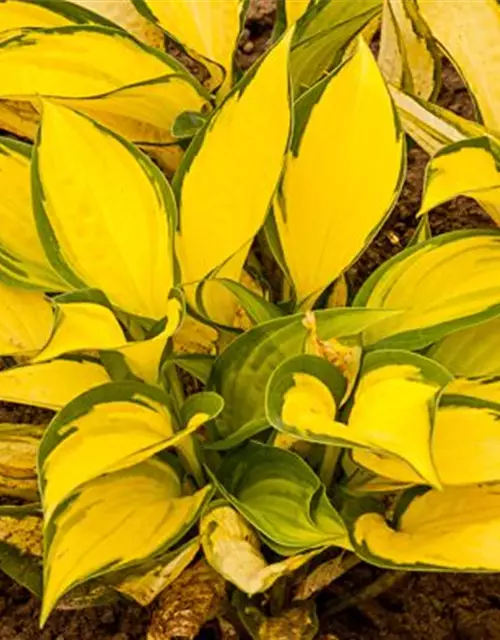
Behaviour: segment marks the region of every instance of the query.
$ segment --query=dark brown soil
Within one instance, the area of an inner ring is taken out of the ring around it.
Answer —
[[[500,640],[500,575],[414,574],[406,576],[392,588],[376,598],[348,608],[331,618],[322,617],[323,640]],[[0,572],[0,640],[145,640],[152,611],[124,601],[114,606],[76,612],[55,612],[43,632],[38,629],[39,604],[24,588],[14,584]],[[407,179],[398,205],[370,248],[348,273],[355,288],[385,259],[404,248],[416,228],[415,214],[419,207],[424,169],[428,158],[419,148],[410,150]],[[459,198],[453,202],[435,209],[430,216],[432,231],[436,234],[459,228],[493,226],[490,220],[473,200]],[[238,61],[244,69],[251,64],[263,49],[272,29],[272,0],[256,0],[241,43]],[[378,570],[363,564],[350,572],[319,597],[318,602],[320,614],[337,601],[348,597],[381,574]],[[443,87],[438,100],[441,104],[467,117],[473,117],[472,106],[466,91],[456,73],[448,66],[445,70]],[[0,405],[0,421],[43,423],[50,419],[50,413],[11,405]],[[374,149],[374,163],[378,159]]]
[[[447,574],[427,573],[407,575],[391,589],[376,598],[344,611],[324,625],[333,636],[342,640],[500,640],[500,575]],[[372,579],[377,571],[367,566],[352,570],[344,582],[340,582],[330,590],[329,599],[334,602],[337,597],[346,597],[350,590]]]

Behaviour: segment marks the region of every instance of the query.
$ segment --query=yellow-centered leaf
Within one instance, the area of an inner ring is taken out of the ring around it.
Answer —
[[[371,513],[364,514],[356,522],[354,528],[354,539],[357,545],[356,551],[372,563],[391,568],[437,569],[456,571],[500,571],[500,556],[497,542],[500,531],[500,485],[484,485],[452,488],[441,491],[431,490],[414,498],[399,519],[396,528],[389,527],[382,515]]]
[[[284,179],[274,203],[274,213],[284,256],[299,302],[321,291],[341,274],[366,246],[390,211],[398,195],[404,174],[404,140],[390,96],[368,46],[360,38],[355,54],[321,83],[302,96],[296,106],[295,136],[287,161]],[[374,165],[368,150],[373,145],[383,150],[383,159]],[[370,109],[377,126],[372,127],[372,120],[366,118],[366,104],[370,104]]]
[[[442,203],[461,195],[469,196],[475,199],[481,204],[488,203],[486,208],[497,224],[500,224],[500,146],[494,141],[487,137],[466,139],[448,146],[439,151],[431,160],[426,170],[426,175],[422,205],[418,215],[425,213]]]
[[[41,292],[23,290],[5,285],[0,280],[0,354],[5,356],[20,354],[31,355],[42,349],[49,339],[53,323],[53,309],[51,304]]]
[[[415,96],[429,99],[435,91],[440,69],[440,54],[427,25],[420,15],[414,0],[385,0],[383,10],[380,49],[378,59],[379,65],[386,80],[394,86],[403,88]]]
[[[253,74],[245,77],[195,139],[176,179],[176,187],[179,193],[180,220],[177,238],[177,252],[181,265],[183,283],[198,282],[225,262],[252,240],[264,221],[282,168],[284,155],[287,148],[291,116],[290,108],[288,68],[290,33],[270,51]],[[260,108],[264,99],[269,106],[265,109]],[[263,147],[267,153],[262,156]]]
[[[0,216],[2,223],[0,230],[0,276],[8,282],[29,288],[38,288],[43,290],[64,291],[69,285],[61,279],[52,268],[45,254],[37,232],[33,210],[30,186],[30,172],[31,146],[3,137],[0,141],[0,181],[3,196],[0,202]]]
[[[45,102],[43,117],[36,153],[34,171],[35,196],[39,225],[43,225],[42,242],[54,267],[77,287],[84,285],[102,290],[113,304],[132,314],[160,320],[167,314],[169,293],[174,283],[172,237],[175,214],[175,204],[168,184],[161,172],[144,156],[124,140],[85,117],[52,102]],[[86,170],[77,173],[73,167],[75,153]]]
[[[138,0],[138,6],[144,4],[157,22],[164,30],[188,49],[217,64],[223,69],[229,81],[227,85],[229,88],[232,75],[233,55],[237,46],[243,2],[239,0],[210,1],[202,0]]]
[[[86,361],[66,360],[56,360],[51,362],[15,367],[0,371],[0,399],[4,401],[31,405],[55,410],[59,410],[81,393],[110,381],[109,377],[105,369],[98,364]]]
[[[500,75],[500,7],[495,0],[475,0],[471,2],[456,0],[441,2],[433,0],[416,0],[419,10],[435,38],[460,72],[468,86],[477,105],[485,125],[500,132],[500,89],[492,79]]]
[[[41,619],[42,626],[57,602],[69,589],[94,577],[120,569],[125,565],[142,561],[174,544],[191,525],[210,492],[210,485],[191,496],[183,496],[180,481],[175,471],[166,464],[154,458],[132,468],[112,473],[84,486],[49,519],[45,519],[44,591]]]

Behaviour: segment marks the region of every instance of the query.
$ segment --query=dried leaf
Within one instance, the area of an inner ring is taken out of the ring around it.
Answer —
[[[318,551],[292,556],[275,563],[268,564],[260,550],[260,541],[258,537],[240,514],[229,505],[215,506],[203,516],[200,523],[200,532],[202,545],[206,559],[216,570],[239,589],[249,595],[265,592],[280,578],[292,573],[312,558]]]
[[[318,566],[300,582],[295,592],[293,599],[295,601],[299,601],[308,599],[314,594],[323,589],[333,582],[358,563],[359,559],[353,554],[341,554],[323,563]]]
[[[284,612],[279,616],[266,619],[259,629],[259,640],[313,640],[317,634],[318,628],[318,622],[316,616],[315,608],[313,603],[305,603],[304,605],[292,608]]]
[[[232,623],[225,618],[221,617],[218,617],[218,621],[219,629],[220,640],[239,640],[240,637],[236,629]]]
[[[178,579],[173,582],[171,586],[160,595],[157,606],[154,612],[148,633],[147,640],[170,640],[176,638],[192,640],[196,637],[205,623],[215,618],[224,612],[227,606],[226,589],[226,583],[223,577],[218,574],[204,561],[200,561],[185,570]]]
[[[23,499],[29,501],[34,501],[38,500],[38,481],[36,477],[32,478],[14,478],[6,476],[0,474],[0,496],[5,496]]]
[[[142,606],[147,606],[163,591],[178,578],[195,557],[199,549],[200,544],[198,538],[186,544],[182,549],[175,552],[170,552],[163,558],[158,559],[143,569],[140,575],[130,574],[119,583],[115,584],[115,588],[122,593],[131,597]]]
[[[317,327],[316,318],[313,312],[309,311],[304,317],[303,324],[309,333],[306,339],[304,353],[311,355],[315,355],[325,359],[340,370],[349,383],[343,401],[344,403],[350,395],[355,383],[360,369],[362,353],[362,348],[358,343],[350,341],[346,342],[341,342],[333,338],[325,341],[320,339],[317,333]]]
[[[313,640],[318,632],[318,624],[314,602],[305,602],[284,611],[278,616],[267,618],[261,610],[242,594],[238,594],[234,601],[240,618],[246,629],[254,640]]]
[[[41,513],[35,504],[17,507],[0,507],[0,568],[16,582],[24,586],[38,597],[42,595],[43,526]],[[93,581],[77,587],[64,597],[58,605],[58,609],[72,610],[109,604],[117,600],[117,594],[113,589],[96,581]]]
[[[182,354],[199,353],[208,354],[212,355],[216,353],[216,345],[218,334],[213,328],[200,322],[187,314],[182,325],[173,338],[174,352]]]

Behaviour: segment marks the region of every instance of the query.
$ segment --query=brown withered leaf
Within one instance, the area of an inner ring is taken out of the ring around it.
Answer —
[[[159,597],[152,618],[148,633],[147,640],[170,640],[176,638],[188,640],[193,640],[200,631],[204,624],[224,613],[227,607],[226,581],[203,560],[186,569]]]
[[[259,629],[259,640],[313,640],[317,634],[318,628],[318,623],[313,603],[306,603],[306,604],[292,608],[284,612],[279,616],[266,619]]]
[[[239,636],[238,632],[232,623],[228,620],[222,617],[218,617],[219,633],[221,640],[238,640],[240,636]]]
[[[301,581],[295,591],[293,598],[294,601],[300,601],[305,600],[326,587],[345,573],[359,562],[358,558],[353,554],[341,554],[319,565]]]
[[[250,599],[238,592],[233,599],[240,619],[248,632],[254,640],[314,640],[318,631],[318,622],[314,602],[304,602],[282,611],[278,616],[267,617],[261,609]]]
[[[318,337],[316,318],[313,312],[308,311],[304,317],[303,324],[308,331],[308,335],[305,341],[304,350],[306,354],[315,355],[325,359],[340,370],[348,382],[347,389],[341,404],[345,402],[351,393],[357,378],[361,364],[362,349],[357,339],[347,339],[338,340],[334,338],[327,340],[322,340]]]
[[[24,586],[38,597],[42,596],[42,565],[43,543],[43,528],[41,512],[36,505],[26,505],[24,506],[4,506],[0,508],[0,568],[16,582]],[[78,586],[62,598],[57,607],[59,609],[73,610],[111,603],[117,599],[117,592],[95,580],[94,581]]]

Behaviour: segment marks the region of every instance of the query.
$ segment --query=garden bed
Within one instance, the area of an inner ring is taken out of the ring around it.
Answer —
[[[484,640],[500,638],[500,575],[467,575],[430,573],[405,575],[392,587],[377,597],[349,607],[333,619],[322,618],[322,639],[327,640],[385,639],[440,640]],[[27,591],[12,582],[0,572],[0,640],[145,640],[152,611],[124,602],[117,605],[78,612],[69,611],[53,613],[44,631],[38,629],[39,604]],[[416,227],[415,214],[419,206],[423,176],[427,155],[414,147],[409,154],[408,177],[399,203],[389,220],[366,253],[350,271],[350,280],[355,288],[382,262],[405,246]],[[433,211],[430,217],[433,234],[464,228],[493,226],[490,220],[474,202],[465,198],[460,198]],[[380,572],[372,567],[361,565],[330,586],[318,599],[319,617],[335,599],[345,599],[377,578]],[[252,61],[262,49],[272,26],[268,8],[269,2],[261,0],[249,25],[239,54],[244,63]],[[440,104],[468,117],[472,117],[472,107],[466,91],[456,73],[449,66],[444,72],[444,83],[439,99]],[[48,412],[9,405],[0,405],[0,422],[44,423],[50,418]],[[215,637],[215,632],[207,631],[201,635],[205,638]],[[379,162],[377,149],[373,149],[373,163]],[[182,605],[189,608],[189,601]]]

